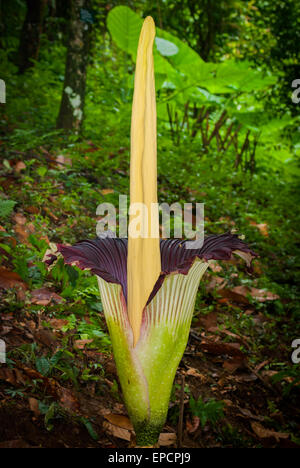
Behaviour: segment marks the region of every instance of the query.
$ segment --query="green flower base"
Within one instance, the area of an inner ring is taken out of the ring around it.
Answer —
[[[135,430],[137,445],[142,446],[154,445],[158,441],[159,435],[166,421],[171,391],[177,368],[185,349],[188,339],[191,321],[194,308],[196,294],[200,279],[209,264],[201,262],[195,262],[187,275],[175,274],[166,278],[161,288],[151,302],[145,309],[140,337],[134,348],[132,332],[127,316],[126,305],[120,285],[108,283],[99,278],[99,286],[107,323],[111,337],[114,356],[125,403],[129,416]]]
[[[158,440],[164,424],[157,425],[149,423],[149,421],[145,420],[144,422],[138,423],[135,425],[136,441],[136,445],[142,447],[152,446],[156,444]]]

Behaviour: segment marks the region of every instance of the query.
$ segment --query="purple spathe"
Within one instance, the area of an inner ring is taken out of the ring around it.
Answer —
[[[165,277],[171,273],[176,273],[187,274],[195,259],[198,258],[205,261],[212,260],[230,260],[233,253],[242,253],[247,256],[249,263],[256,254],[236,234],[227,233],[219,235],[212,235],[205,238],[203,245],[200,249],[186,249],[185,244],[187,241],[179,239],[160,240],[161,262],[162,270],[148,299],[147,304],[151,301],[161,286]],[[58,244],[57,249],[64,257],[65,263],[70,264],[75,264],[82,269],[89,269],[95,274],[110,283],[116,283],[121,285],[126,302],[127,300],[127,239],[113,238],[108,237],[106,238],[98,238],[94,240],[86,240],[80,241],[73,246],[69,246]],[[49,259],[45,261],[50,265],[57,257],[51,254]]]

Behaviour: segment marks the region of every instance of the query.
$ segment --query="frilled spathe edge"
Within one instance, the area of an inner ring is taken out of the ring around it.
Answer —
[[[212,235],[205,238],[203,245],[200,249],[189,249],[185,248],[186,241],[178,239],[173,239],[161,240],[160,244],[162,271],[148,299],[147,304],[152,300],[161,286],[166,276],[172,273],[176,273],[187,274],[196,258],[206,261],[211,260],[230,260],[234,253],[240,256],[246,261],[249,266],[253,258],[257,256],[236,234],[227,233],[220,235]],[[89,269],[93,273],[110,283],[120,284],[122,288],[125,299],[127,302],[127,239],[113,238],[99,238],[94,240],[84,240],[77,243],[73,246],[58,244],[57,251],[61,253],[66,264],[74,264],[83,269]],[[51,253],[46,260],[47,265],[53,264],[57,257]]]

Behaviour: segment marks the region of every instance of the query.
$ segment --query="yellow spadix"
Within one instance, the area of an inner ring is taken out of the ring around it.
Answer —
[[[159,240],[159,229],[157,199],[157,160],[156,137],[156,110],[155,87],[153,56],[153,45],[155,34],[155,25],[152,17],[147,17],[144,21],[139,40],[136,64],[131,126],[130,190],[130,201],[128,239],[127,280],[128,292],[128,314],[133,333],[134,347],[139,339],[143,310],[161,270],[161,262]],[[139,226],[139,234],[132,228],[137,226],[137,218]]]

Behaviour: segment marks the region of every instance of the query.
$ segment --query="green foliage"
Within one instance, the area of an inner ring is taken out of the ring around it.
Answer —
[[[12,398],[14,398],[18,397],[22,398],[24,397],[24,393],[20,390],[16,389],[7,389],[6,388],[5,393],[8,395]]]
[[[49,373],[51,366],[49,360],[42,356],[42,357],[36,359],[36,367],[38,371],[39,372],[44,376],[45,376]]]
[[[57,403],[53,402],[49,406],[46,404],[42,404],[42,402],[39,402],[39,408],[40,412],[44,415],[44,422],[45,428],[50,432],[53,428],[53,420],[57,419],[61,416],[60,415],[59,413],[60,409]]]
[[[109,14],[107,18],[107,26],[115,41],[118,46],[123,50],[135,57],[137,49],[137,45],[142,24],[141,18],[137,15],[129,8],[125,6],[118,6],[113,9]]]
[[[82,417],[81,419],[80,419],[83,424],[86,428],[88,432],[92,438],[93,439],[97,441],[98,439],[99,441],[99,437],[98,435],[94,429],[91,422],[87,419]]]
[[[172,0],[165,3],[162,9],[159,4],[151,2],[147,2],[145,14],[150,14],[157,20],[157,24],[162,24],[175,35],[182,38],[191,47],[199,53],[204,60],[213,60],[223,55],[227,50],[227,43],[235,39],[243,22],[243,15],[245,8],[244,2],[233,0],[227,0],[220,2],[212,2],[205,0],[198,0],[197,2],[189,0]]]
[[[249,448],[253,446],[253,442],[244,436],[241,431],[234,427],[230,424],[227,424],[222,427],[220,432],[217,436],[216,439],[221,442],[223,448]]]
[[[218,420],[224,417],[223,409],[225,405],[224,406],[224,402],[211,399],[205,403],[200,396],[197,401],[191,396],[189,403],[190,410],[193,415],[199,417],[202,427],[204,427],[208,421],[214,426],[218,421]]]
[[[232,93],[238,91],[246,91],[250,92],[256,89],[262,89],[274,83],[274,78],[270,76],[265,78],[259,71],[251,69],[251,64],[247,62],[241,62],[227,61],[221,64],[210,63],[204,62],[198,54],[185,43],[175,36],[170,33],[156,27],[157,35],[155,40],[156,44],[156,49],[154,52],[155,70],[159,79],[164,74],[169,87],[171,82],[176,88],[180,82],[180,88],[185,89],[192,88],[196,86],[203,86],[207,87],[209,91],[216,93]],[[142,23],[142,19],[129,8],[124,6],[119,6],[111,10],[108,16],[107,21],[108,28],[115,42],[121,49],[130,54],[135,59],[139,35]],[[159,84],[163,85],[165,81],[159,80]]]
[[[13,210],[13,209],[16,204],[16,202],[12,200],[6,200],[0,199],[0,218],[5,218],[9,216]]]
[[[117,205],[119,195],[129,193],[130,120],[136,48],[143,15],[153,14],[157,27],[155,50],[158,128],[158,186],[160,202],[205,202],[205,234],[225,232],[233,228],[244,234],[250,245],[260,256],[258,263],[262,271],[251,276],[238,266],[230,265],[216,275],[226,278],[228,288],[242,285],[266,289],[279,295],[280,300],[261,303],[249,298],[250,304],[246,308],[221,302],[218,294],[208,292],[204,278],[197,300],[194,326],[198,327],[203,314],[218,310],[219,336],[226,342],[236,341],[226,331],[246,339],[249,362],[253,367],[268,359],[265,369],[277,372],[272,381],[286,398],[296,403],[299,375],[298,367],[290,364],[290,343],[299,335],[299,257],[299,178],[300,158],[299,105],[291,103],[291,81],[299,77],[298,57],[297,2],[219,2],[212,13],[218,24],[213,23],[214,39],[205,58],[199,31],[205,36],[210,29],[204,1],[194,2],[173,0],[160,5],[146,1],[104,10],[97,6],[101,29],[96,31],[87,74],[84,127],[81,134],[64,134],[54,128],[62,92],[66,47],[66,32],[57,18],[48,18],[40,49],[40,55],[31,70],[20,76],[15,65],[20,30],[26,7],[24,0],[13,0],[7,4],[5,26],[1,18],[0,78],[6,80],[7,104],[0,106],[0,226],[0,266],[19,274],[28,287],[23,297],[18,297],[15,290],[1,290],[0,314],[11,314],[19,324],[34,322],[52,331],[51,319],[65,320],[65,326],[58,331],[59,346],[51,353],[36,341],[9,351],[8,365],[12,368],[16,359],[38,370],[43,376],[56,379],[61,385],[80,389],[94,385],[98,394],[108,390],[101,382],[105,371],[97,353],[111,353],[111,348],[95,277],[72,266],[65,265],[61,259],[48,271],[42,260],[49,246],[46,237],[53,243],[73,243],[80,239],[95,238],[96,208],[99,203],[110,202]],[[222,427],[223,405],[219,400],[190,399],[190,413],[200,417],[202,427],[206,422],[219,423],[214,429],[214,438],[224,446],[247,447],[252,444],[238,429],[229,425]],[[228,130],[239,128],[237,146],[231,145],[225,152],[214,137],[206,147],[202,136],[207,126],[210,136],[224,111],[227,117],[220,129],[220,137],[224,139]],[[40,305],[31,303],[31,291],[44,287],[63,297],[63,302]],[[45,416],[45,427],[52,429],[56,418],[62,417],[58,404],[42,400],[39,411]],[[34,229],[25,241],[18,237],[14,213],[22,214]],[[249,151],[244,153],[241,164],[235,168],[236,159],[249,132],[250,150],[256,142],[255,167],[250,170]],[[26,388],[4,390],[9,397],[27,400]],[[31,381],[28,388],[40,399],[44,389],[41,381]],[[169,419],[175,426],[178,420],[178,404],[170,408]],[[110,393],[116,400],[120,399],[118,385],[115,380]],[[93,438],[92,420],[81,421]],[[56,161],[58,156],[68,158],[71,163],[59,166]],[[267,224],[268,236],[264,236],[255,225]],[[76,340],[87,340],[86,349],[76,349]],[[27,167],[19,173],[14,169],[19,160]],[[200,127],[198,118],[201,113],[209,115]],[[272,400],[268,400],[268,414],[275,411]],[[98,357],[87,362],[86,350]],[[276,402],[276,410],[283,412],[280,401]],[[174,386],[173,403],[177,401]]]
[[[107,334],[102,331],[102,324],[97,314],[95,314],[89,318],[89,324],[83,318],[80,322],[73,313],[68,316],[68,324],[61,328],[65,332],[69,330],[75,330],[78,335],[78,339],[85,340],[93,340],[94,346],[99,347],[102,349],[109,348],[110,344],[110,340]]]
[[[199,146],[205,142],[199,132],[191,131],[192,139],[188,129],[197,127],[197,115],[195,111],[204,105],[211,116],[209,124],[214,126],[224,110],[228,116],[221,129],[221,138],[225,137],[230,126],[239,127],[239,136],[246,139],[246,130],[250,130],[250,144],[255,145],[255,151],[258,164],[266,164],[266,159],[271,156],[275,167],[279,167],[280,163],[290,162],[291,154],[296,155],[296,146],[292,147],[289,138],[282,138],[285,131],[296,124],[287,112],[284,118],[278,118],[266,113],[266,107],[262,105],[261,98],[265,93],[269,94],[276,85],[277,77],[269,72],[257,67],[248,60],[225,60],[220,63],[212,63],[206,62],[190,47],[184,42],[169,32],[157,27],[156,45],[154,53],[156,80],[156,87],[158,91],[158,118],[165,127],[170,129],[174,142],[185,138],[190,144],[193,137]],[[117,6],[110,11],[107,20],[108,28],[115,43],[135,60],[139,31],[142,21],[139,15],[126,6]],[[172,122],[175,118],[181,125],[176,124],[176,134]],[[298,171],[296,159],[291,172]],[[132,88],[134,82],[129,80],[128,87]],[[251,167],[245,161],[244,168]],[[217,145],[212,144],[213,148],[218,150]],[[168,106],[172,106],[171,115]],[[242,151],[242,142],[238,151]],[[274,149],[276,142],[279,147]]]
[[[273,382],[276,383],[280,382],[283,388],[283,393],[285,396],[289,396],[293,390],[294,391],[297,392],[297,387],[299,387],[300,383],[300,371],[299,367],[295,366],[291,368],[285,368],[284,370],[280,371],[273,376],[272,379]]]

